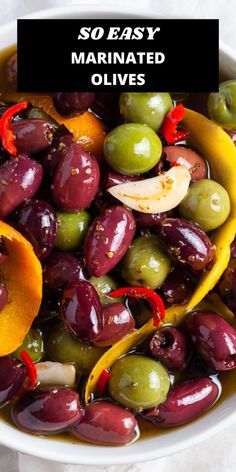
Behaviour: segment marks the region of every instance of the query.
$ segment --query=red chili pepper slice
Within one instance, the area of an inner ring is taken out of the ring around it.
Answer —
[[[36,386],[37,382],[37,371],[34,363],[30,356],[26,351],[22,351],[20,354],[21,358],[25,365],[27,369],[28,377],[29,380],[26,390],[31,390]]]
[[[108,383],[110,378],[110,374],[108,370],[104,368],[100,375],[98,380],[97,383],[96,387],[99,392],[102,393],[104,392]]]
[[[16,155],[17,154],[17,150],[15,145],[14,144],[15,136],[10,126],[13,116],[22,110],[27,108],[28,106],[28,102],[24,101],[23,101],[12,106],[5,111],[2,116],[0,122],[0,136],[2,141],[2,145],[5,150],[10,154],[12,155]]]
[[[182,103],[180,103],[175,107],[167,114],[165,118],[161,129],[161,133],[165,139],[169,144],[173,144],[177,142],[181,141],[185,139],[189,136],[189,131],[185,130],[181,130],[177,131],[177,127],[180,121],[182,121],[185,116],[186,112],[184,107]]]
[[[115,298],[126,295],[135,298],[139,299],[140,298],[144,298],[150,305],[152,309],[153,323],[154,326],[158,327],[161,320],[163,320],[165,316],[165,307],[162,298],[154,291],[148,288],[144,287],[125,287],[112,291],[109,295],[110,297]]]

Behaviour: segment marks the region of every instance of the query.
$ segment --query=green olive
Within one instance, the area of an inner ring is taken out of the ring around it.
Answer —
[[[31,329],[27,334],[21,346],[13,353],[12,352],[12,356],[19,360],[21,360],[21,358],[20,354],[22,351],[26,351],[30,356],[34,362],[38,362],[42,360],[44,357],[44,343],[43,336],[41,330],[37,329]]]
[[[129,284],[134,286],[137,285],[148,287],[152,289],[155,289],[163,283],[170,270],[170,261],[169,256],[165,253],[161,247],[160,241],[158,237],[154,235],[147,235],[139,237],[134,240],[125,255],[122,262],[122,276]]]
[[[179,204],[179,209],[181,216],[199,224],[206,232],[216,229],[225,222],[230,212],[230,200],[227,191],[218,183],[209,179],[201,179],[191,185],[187,194],[183,201]]]
[[[108,275],[98,277],[92,276],[90,280],[89,279],[90,282],[95,288],[98,293],[99,296],[102,304],[106,304],[118,302],[122,302],[122,297],[116,298],[112,298],[108,296],[109,293],[114,290],[118,288],[119,286],[115,280],[110,276]]]
[[[59,124],[49,115],[40,108],[30,108],[27,114],[28,119],[39,119],[44,120],[52,124],[56,128],[60,127],[59,126]]]
[[[172,109],[173,104],[169,93],[122,93],[120,96],[119,106],[120,104],[120,111],[123,117],[126,122],[139,123],[145,124],[157,132],[161,127],[166,114]]]
[[[56,212],[57,220],[57,230],[56,245],[58,249],[65,251],[72,251],[80,247],[83,242],[86,233],[91,219],[89,213],[86,211],[82,211],[74,213],[69,213],[58,211]]]
[[[129,123],[118,126],[111,131],[106,138],[104,144],[104,150],[105,158],[109,165],[117,172],[129,175],[136,175],[144,173],[153,168],[160,159],[162,151],[162,145],[160,139],[154,131],[148,126],[144,124],[133,123]]]
[[[128,355],[118,360],[112,367],[110,372],[109,389],[110,394],[114,400],[126,407],[135,409],[139,411],[157,406],[165,400],[170,387],[170,381],[168,373],[160,363],[148,357],[140,355]]]
[[[236,80],[229,80],[224,82],[219,85],[219,92],[211,93],[208,100],[208,110],[211,118],[219,124],[224,128],[228,130],[236,130]]]
[[[105,351],[105,348],[96,347],[80,341],[68,332],[64,327],[60,325],[54,328],[51,332],[48,338],[47,343],[47,354],[50,360],[64,363],[69,362],[74,362],[78,370],[86,374],[90,372],[98,360]]]

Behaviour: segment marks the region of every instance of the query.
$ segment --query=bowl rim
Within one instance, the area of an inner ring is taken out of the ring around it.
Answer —
[[[133,449],[132,446],[119,448],[97,446],[90,444],[75,444],[57,441],[48,437],[36,437],[18,430],[13,426],[0,420],[0,444],[7,447],[14,449],[22,453],[29,454],[36,457],[62,463],[86,465],[111,465],[132,464],[138,462],[149,461],[174,454],[208,439],[236,421],[236,410],[226,416],[222,416],[219,421],[208,427],[200,427],[199,432],[195,432],[177,440],[175,444],[169,445],[167,440],[166,445],[145,450],[145,442],[151,441],[149,438],[139,442],[138,451]],[[78,15],[82,14],[91,17],[91,13],[101,16],[108,13],[114,15],[118,18],[125,15],[136,18],[152,18],[156,17],[163,18],[150,5],[150,13],[141,8],[137,8],[134,13],[130,5],[111,5],[107,2],[75,5],[39,10],[21,17],[25,19],[42,18],[62,18],[67,15]],[[222,41],[220,41],[220,58],[226,61],[236,67],[236,51]],[[3,36],[13,32],[16,28],[16,19],[10,22],[0,26],[0,35]],[[181,431],[189,430],[190,426],[186,425]],[[190,425],[201,423],[201,418]],[[96,451],[101,451],[97,456]],[[168,18],[174,18],[171,14]],[[76,452],[72,452],[72,446]],[[13,43],[9,42],[9,46]],[[56,443],[56,447],[52,446]],[[63,444],[63,448],[59,446]],[[81,454],[81,450],[85,451]]]

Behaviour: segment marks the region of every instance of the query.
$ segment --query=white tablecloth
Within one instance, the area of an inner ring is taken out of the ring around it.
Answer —
[[[41,460],[14,452],[0,446],[0,472],[157,472],[168,472],[172,470],[181,470],[181,472],[236,472],[236,449],[235,445],[236,431],[236,424],[209,440],[199,445],[171,457],[141,464],[137,464],[130,466],[94,467],[64,465]],[[185,16],[196,18],[220,18],[220,38],[236,49],[236,0],[135,0],[135,10],[142,8],[154,8],[160,15]],[[80,2],[71,0],[0,0],[0,24],[36,10],[58,6],[64,6],[82,3],[96,4],[100,2],[95,0],[84,0]],[[112,4],[126,5],[133,0],[113,0]]]

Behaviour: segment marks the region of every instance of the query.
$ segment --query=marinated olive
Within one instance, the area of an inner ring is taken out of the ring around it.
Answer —
[[[123,301],[122,300],[122,298],[110,298],[108,294],[119,287],[116,281],[109,275],[104,275],[100,277],[96,277],[92,276],[89,281],[95,288],[98,293],[100,300],[103,305],[106,304]]]
[[[52,197],[57,206],[63,211],[74,212],[83,210],[89,206],[96,194],[98,189],[100,176],[99,166],[97,161],[91,154],[87,152],[78,144],[73,143],[67,148],[65,150],[63,157],[61,158],[56,170],[52,187]]]
[[[208,265],[214,261],[215,254],[214,253],[214,248],[207,234],[197,225],[187,220],[174,218],[167,218],[162,222],[161,227],[160,236],[165,244],[169,252],[174,255],[179,263],[184,264],[195,270],[204,270]]]
[[[224,320],[221,316],[213,312],[197,312],[188,317],[185,323],[185,326],[189,335],[195,350],[208,366],[220,371],[234,369],[236,366],[236,332],[231,325]]]
[[[179,210],[182,217],[189,219],[195,223],[197,223],[207,232],[216,229],[225,222],[230,212],[230,200],[227,191],[218,183],[209,179],[201,179],[190,186],[186,196],[179,206]]]
[[[32,154],[39,152],[43,150],[49,146],[52,142],[55,131],[55,127],[50,123],[44,120],[33,120],[23,119],[16,122],[13,122],[11,126],[15,136],[15,144],[17,149],[19,153]]]
[[[61,303],[61,315],[68,329],[77,337],[82,340],[93,342],[99,338],[101,334],[102,324],[102,306],[98,295],[92,284],[84,280],[76,280],[67,285],[63,292]]]
[[[43,174],[42,166],[34,160],[26,157],[22,155],[22,156],[13,157],[0,166],[0,217],[4,217],[8,215],[20,205],[25,199],[33,197],[41,185]]]
[[[31,108],[28,110],[27,117],[29,120],[33,120],[37,119],[46,121],[50,123],[56,128],[60,127],[59,126],[59,124],[48,114],[41,108]]]
[[[26,369],[21,367],[17,361],[9,356],[5,356],[0,358],[0,407],[4,406],[4,404],[16,395],[23,385],[26,378]]]
[[[220,290],[220,296],[225,297],[229,295],[236,297],[236,258],[234,257],[232,258],[231,258],[227,268],[223,274],[218,284],[219,292]]]
[[[163,149],[163,155],[164,161],[163,166],[165,162],[171,165],[175,164],[184,165],[188,170],[191,176],[191,180],[197,180],[207,178],[208,173],[208,169],[206,161],[195,151],[189,148],[182,146],[164,146]]]
[[[162,285],[160,290],[164,300],[165,304],[170,306],[177,305],[183,305],[187,303],[191,296],[194,288],[193,284],[188,276],[177,268],[176,268],[171,272],[170,272]]]
[[[157,406],[165,400],[170,386],[170,380],[167,372],[161,364],[147,357],[139,355],[128,355],[118,360],[112,367],[110,372],[109,391],[112,398],[122,405],[129,408],[135,409],[140,411],[146,409]]]
[[[105,401],[96,401],[91,403],[86,407],[84,416],[80,422],[73,427],[73,435],[87,442],[111,446],[112,445],[121,446],[131,442],[137,437],[138,439],[137,428],[137,423],[135,417],[132,413],[121,407]]]
[[[71,115],[85,112],[92,104],[95,98],[95,93],[81,93],[77,92],[71,93],[58,93],[54,94],[53,101],[54,101],[54,105],[58,112],[63,115]]]
[[[149,346],[151,351],[153,355],[159,359],[166,367],[166,368],[172,372],[178,372],[182,370],[186,367],[187,359],[187,344],[184,336],[181,331],[176,328],[170,327],[163,327],[156,332],[153,336],[150,342]]]
[[[169,393],[166,401],[157,407],[145,412],[143,416],[146,419],[152,422],[156,427],[174,427],[182,425],[192,421],[203,414],[216,402],[220,395],[221,391],[221,386],[218,380],[217,384],[209,378],[199,378],[188,380],[174,386]]]
[[[105,158],[109,165],[116,171],[124,174],[135,175],[144,173],[153,168],[159,160],[161,156],[162,147],[160,139],[153,130],[146,125],[135,123],[131,123],[118,126],[109,133],[104,142],[104,150]]]
[[[57,226],[56,247],[64,251],[72,251],[79,248],[83,241],[89,225],[90,221],[90,216],[88,212],[84,211],[73,213],[60,212],[56,212],[57,222]]]
[[[51,252],[56,242],[56,216],[54,210],[48,202],[44,200],[33,199],[26,202],[16,213],[16,222],[19,230],[31,243],[37,256],[40,260],[44,260]]]
[[[171,211],[159,213],[155,213],[151,214],[134,211],[133,214],[134,215],[136,220],[136,224],[139,229],[145,229],[154,230],[154,229],[158,231],[160,228],[161,222],[165,220],[164,219],[172,216],[173,212]]]
[[[118,264],[127,250],[133,238],[135,231],[135,220],[131,212],[126,208],[122,206],[114,206],[105,210],[101,215],[96,218],[90,227],[85,240],[84,248],[84,252],[86,264],[93,276],[99,277],[107,273]]]
[[[44,343],[42,331],[39,329],[31,329],[26,335],[26,336],[21,346],[12,354],[15,359],[21,360],[21,358],[20,354],[22,351],[26,351],[34,362],[38,362],[42,360],[44,357]]]
[[[95,342],[95,345],[100,346],[110,346],[114,344],[127,335],[134,329],[135,325],[135,321],[131,313],[127,307],[121,303],[113,303],[105,305],[102,309],[103,324],[100,336]]]
[[[79,397],[77,393],[68,387],[52,387],[50,388],[39,388],[25,394],[13,405],[12,412],[12,420],[19,428],[25,431],[36,434],[43,434],[41,433],[51,434],[66,430],[76,423],[80,421],[83,415],[83,411],[79,402]]]
[[[131,175],[127,175],[121,174],[117,172],[111,171],[109,171],[107,175],[106,182],[106,188],[108,189],[116,185],[119,185],[124,183],[137,181],[141,180],[141,177],[137,175],[133,176]]]
[[[148,287],[152,289],[155,289],[163,283],[167,276],[170,270],[170,260],[167,254],[162,250],[159,238],[154,235],[144,235],[146,236],[141,236],[135,239],[125,255],[122,262],[122,276],[129,285],[138,285]]]
[[[164,120],[165,116],[172,108],[172,101],[171,97],[169,93],[122,93],[120,96],[120,111],[125,121],[129,122],[145,124],[157,132],[161,127]]]
[[[43,165],[45,172],[45,176],[48,177],[52,178],[54,175],[57,167],[60,161],[63,157],[66,152],[67,152],[67,148],[72,144],[72,135],[68,133],[58,137],[53,140],[53,144],[43,153],[42,160]]]
[[[224,82],[219,85],[219,92],[211,93],[208,100],[208,110],[210,115],[212,119],[218,123],[224,128],[230,130],[236,130],[236,80],[229,80]]]
[[[74,362],[78,370],[83,372],[84,374],[88,374],[101,356],[105,350],[104,348],[92,346],[87,343],[80,341],[66,330],[63,326],[58,326],[53,329],[49,335],[47,342],[47,354],[50,360],[59,362],[63,363],[67,363]]]
[[[80,279],[86,279],[83,263],[72,254],[55,251],[48,257],[44,266],[43,273],[43,281],[45,289],[54,290],[64,287],[67,284],[75,280]]]

